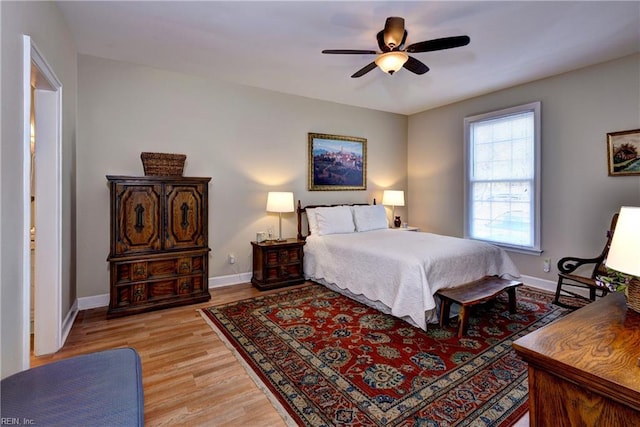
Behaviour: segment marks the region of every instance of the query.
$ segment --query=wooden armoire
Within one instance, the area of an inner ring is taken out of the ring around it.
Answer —
[[[208,288],[208,257],[210,250],[208,246],[208,186],[211,178],[144,176],[146,177],[112,176],[107,176],[110,187],[110,253],[108,259],[110,266],[110,300],[107,317],[114,317],[169,307],[206,301],[210,299]]]

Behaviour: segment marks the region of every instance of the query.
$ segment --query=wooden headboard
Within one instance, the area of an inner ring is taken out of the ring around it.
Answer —
[[[306,236],[310,234],[310,231],[308,221],[307,222],[307,231],[306,235],[302,235],[302,214],[306,213],[306,209],[310,208],[309,209],[321,207],[349,206],[364,205],[369,205],[365,203],[343,204],[335,204],[313,205],[309,205],[302,207],[300,199],[299,201],[298,199],[296,211],[297,217],[297,237],[300,241],[306,239]],[[376,205],[376,200],[374,197],[372,205]]]

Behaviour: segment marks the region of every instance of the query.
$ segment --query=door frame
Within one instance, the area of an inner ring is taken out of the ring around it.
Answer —
[[[34,103],[35,116],[39,118],[36,124],[36,160],[34,164],[36,180],[36,205],[34,222],[36,226],[35,269],[34,351],[36,355],[54,353],[62,347],[62,310],[61,306],[62,280],[62,84],[29,35],[23,35],[23,160],[23,280],[22,284],[23,306],[23,368],[29,368],[31,346],[30,333],[31,259],[30,239],[31,217],[31,180],[32,174],[30,141],[31,131],[31,86],[33,81],[36,88]],[[37,144],[42,145],[39,152]]]

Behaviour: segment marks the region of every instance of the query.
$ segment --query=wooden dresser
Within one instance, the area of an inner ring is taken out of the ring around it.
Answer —
[[[111,219],[110,230],[110,302],[107,317],[113,317],[209,300],[208,283],[208,191],[209,178],[169,177],[148,176],[144,177],[107,176],[110,187]]]
[[[561,319],[515,341],[513,346],[518,354],[528,363],[530,411],[530,426],[640,426],[640,367],[637,362],[640,355],[640,315],[627,308],[624,294],[613,293],[572,313]]]

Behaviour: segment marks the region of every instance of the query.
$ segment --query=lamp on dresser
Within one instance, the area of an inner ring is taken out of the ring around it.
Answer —
[[[405,206],[404,195],[404,191],[400,190],[384,190],[383,195],[382,204],[392,206],[392,217],[394,220],[394,225],[396,228],[400,226],[400,218],[395,216],[395,206]]]
[[[269,192],[268,194],[266,211],[271,212],[277,212],[279,215],[279,228],[278,241],[283,241],[282,236],[282,213],[294,212],[294,198],[292,192]]]
[[[640,313],[640,207],[626,207],[622,206],[620,210],[618,220],[611,244],[606,262],[606,266],[621,273],[631,275],[626,291],[628,307],[634,311]]]

